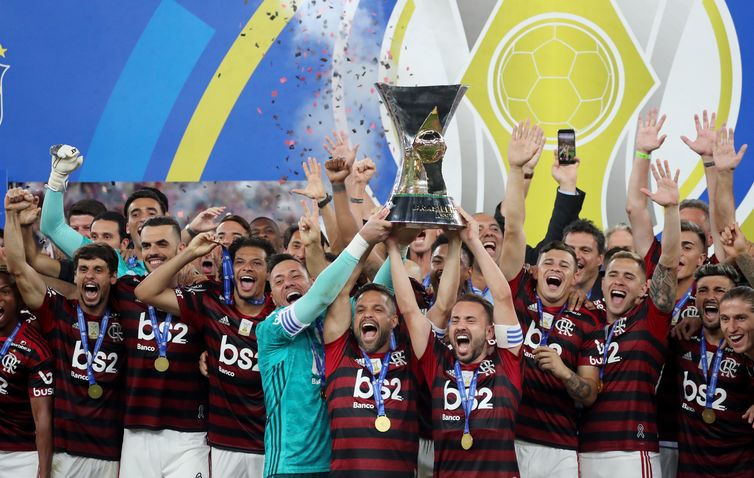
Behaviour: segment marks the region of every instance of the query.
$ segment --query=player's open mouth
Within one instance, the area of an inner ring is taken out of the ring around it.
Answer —
[[[545,282],[548,288],[552,290],[554,290],[558,289],[561,285],[563,281],[564,280],[560,277],[556,275],[549,275],[545,277]]]
[[[214,264],[211,260],[206,260],[201,262],[202,272],[206,275],[210,275],[213,271]]]
[[[378,328],[376,324],[372,322],[363,322],[361,325],[361,333],[363,341],[372,341],[376,339],[378,335]]]
[[[483,247],[490,253],[492,253],[496,252],[496,243],[492,241],[488,241],[483,243]]]
[[[456,346],[456,350],[458,353],[463,354],[469,351],[471,340],[471,336],[466,332],[463,332],[456,334],[455,338]]]
[[[95,283],[87,283],[83,285],[83,295],[85,299],[89,301],[96,300],[99,294],[99,286]]]
[[[293,292],[289,292],[286,296],[286,300],[289,304],[294,302],[299,299],[304,295],[297,291],[291,291]]]
[[[612,290],[610,293],[610,299],[613,304],[617,306],[622,306],[627,296],[627,292],[620,290]]]
[[[244,292],[252,292],[255,287],[256,283],[256,279],[250,275],[244,275],[239,277],[239,291]]]
[[[703,308],[704,313],[707,318],[714,319],[718,317],[719,311],[719,305],[715,302],[705,302]]]
[[[743,342],[744,336],[743,334],[737,334],[733,335],[729,335],[728,339],[730,343],[734,348],[738,346],[741,346]]]

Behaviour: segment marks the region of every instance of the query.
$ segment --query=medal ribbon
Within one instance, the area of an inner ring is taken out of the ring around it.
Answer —
[[[16,336],[21,327],[22,323],[19,321],[11,333],[6,339],[5,343],[3,345],[2,349],[0,349],[0,361],[6,355]]]
[[[88,381],[90,385],[96,384],[92,367],[92,364],[101,347],[110,317],[109,311],[106,311],[101,320],[100,327],[94,349],[91,354],[89,351],[88,332],[87,323],[84,318],[84,315],[79,305],[77,305],[77,316],[81,340],[87,362],[86,364]]]
[[[456,359],[455,366],[455,376],[458,390],[460,395],[465,416],[464,427],[464,434],[470,434],[470,428],[469,424],[475,398],[476,392],[478,372],[478,368],[474,370],[474,373],[470,382],[468,393],[467,395],[464,381],[461,369],[460,362]]]
[[[487,286],[486,285],[484,290],[477,289],[473,284],[473,283],[470,277],[468,280],[467,278],[467,288],[474,293],[479,295],[484,296],[489,292],[489,287]]]
[[[154,307],[148,305],[148,310],[149,316],[152,326],[153,333],[155,337],[155,340],[158,346],[159,357],[166,357],[166,352],[169,330],[172,320],[172,315],[167,313],[164,323],[164,335],[160,330]]]
[[[567,306],[567,303],[563,305],[557,315],[555,316],[547,329],[544,328],[543,320],[543,314],[544,312],[542,303],[538,295],[536,295],[537,305],[538,309],[537,309],[540,321],[541,337],[539,345],[542,346],[546,346],[548,341],[551,330],[556,321],[561,317]]]
[[[222,250],[222,263],[223,285],[223,295],[225,304],[229,305],[233,305],[233,270],[231,258],[227,248],[223,247]]]
[[[672,324],[676,324],[679,320],[681,311],[684,306],[689,299],[693,291],[693,287],[690,287],[686,292],[682,298],[675,304],[672,315]]]
[[[704,378],[707,385],[706,394],[706,398],[705,409],[711,409],[717,385],[719,371],[724,351],[725,338],[721,339],[715,354],[709,380],[708,377],[708,366],[706,341],[704,335],[704,331],[702,328],[701,337],[700,352]]]
[[[392,354],[396,347],[396,343],[394,335],[391,330],[389,350],[382,359],[382,365],[378,377],[375,377],[372,363],[369,357],[363,349],[361,351],[366,366],[372,376],[372,380],[373,394],[378,417],[385,416],[384,403],[381,393],[382,388],[389,366]]]
[[[319,352],[315,341],[310,336],[310,344],[318,374],[320,377],[320,384],[321,392],[324,396],[326,384],[324,354]],[[314,332],[324,348],[323,325],[321,318],[320,318],[315,321],[315,328]]]
[[[602,381],[604,376],[605,371],[607,364],[609,349],[609,347],[612,341],[616,325],[620,319],[617,319],[613,324],[609,326],[609,331],[606,337],[603,353],[602,367],[600,369],[599,373],[600,381]]]

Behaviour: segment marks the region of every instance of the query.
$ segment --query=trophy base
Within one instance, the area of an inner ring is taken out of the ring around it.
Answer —
[[[386,220],[403,225],[410,228],[417,228],[421,229],[430,228],[453,229],[462,229],[464,226],[460,216],[457,211],[450,196],[426,194],[395,194],[390,199],[392,206]]]

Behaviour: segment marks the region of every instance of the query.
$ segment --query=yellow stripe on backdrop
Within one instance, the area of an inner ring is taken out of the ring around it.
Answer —
[[[244,27],[213,75],[191,118],[178,147],[167,176],[167,181],[199,181],[214,146],[231,112],[248,81],[263,58],[295,13],[295,1],[264,0]],[[269,14],[273,12],[278,13],[273,19]]]

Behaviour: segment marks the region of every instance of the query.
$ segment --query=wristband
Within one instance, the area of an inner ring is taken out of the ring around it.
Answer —
[[[328,193],[326,193],[326,196],[321,200],[317,202],[317,204],[320,209],[324,207],[332,200],[332,196]]]
[[[715,165],[714,161],[710,162],[703,162],[703,166],[706,168],[710,167],[714,167]]]
[[[361,258],[363,254],[367,251],[370,246],[368,242],[358,233],[357,233],[349,244],[344,251],[348,253],[357,260]]]
[[[651,159],[651,155],[647,153],[643,153],[643,152],[637,150],[635,153],[635,156],[642,159],[647,159],[647,160]]]
[[[494,326],[497,345],[498,348],[503,348],[508,349],[516,347],[522,344],[524,340],[522,328],[518,324],[513,326],[501,324],[495,324]]]
[[[185,229],[187,233],[191,236],[192,239],[198,235],[198,233],[190,227],[190,224],[187,224],[184,229]]]
[[[335,192],[344,192],[346,189],[345,183],[341,182],[336,182],[332,183],[332,191]]]
[[[531,180],[533,178],[534,174],[533,172],[529,173],[524,173],[523,177],[524,177],[525,180]]]
[[[357,198],[351,197],[350,200],[351,203],[358,204],[362,204],[364,203],[364,199],[362,198]]]

